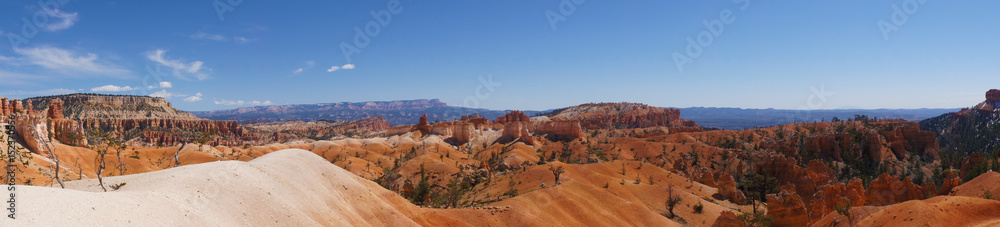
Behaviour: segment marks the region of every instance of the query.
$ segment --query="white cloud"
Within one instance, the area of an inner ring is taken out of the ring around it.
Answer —
[[[49,31],[56,31],[66,29],[72,27],[78,20],[78,14],[74,12],[75,13],[70,13],[64,12],[57,9],[53,10],[46,10],[47,14],[52,17],[47,25],[42,28]]]
[[[210,40],[217,41],[224,41],[228,39],[224,36],[216,34],[210,34],[203,32],[197,32],[199,33],[192,34],[189,38],[196,39]]]
[[[263,101],[263,102],[255,100],[254,101],[246,102],[242,100],[227,100],[223,99],[221,100],[217,100],[213,102],[218,105],[238,106],[247,105],[247,104],[252,105],[271,105],[274,104],[270,101]]]
[[[130,91],[136,89],[129,86],[125,86],[121,87],[113,85],[104,85],[106,86],[97,87],[90,89],[90,91],[95,92],[119,92]]]
[[[193,96],[188,97],[183,100],[186,102],[194,102],[201,101],[202,99],[203,94],[199,92]]]
[[[173,86],[171,82],[166,81],[162,81],[161,83],[160,81],[158,85],[154,85],[148,86],[148,89],[165,88],[172,88]]]
[[[209,74],[204,71],[209,71],[211,70],[203,67],[204,62],[196,61],[188,63],[185,63],[181,60],[172,60],[168,59],[163,55],[168,51],[160,49],[154,51],[147,54],[147,58],[162,65],[173,68],[173,74],[179,78],[183,79],[187,79],[187,75],[193,75],[199,80],[203,80],[209,78]]]
[[[172,93],[165,91],[167,90],[163,90],[152,93],[148,96],[153,97],[158,97],[165,98],[169,99],[176,96],[180,96],[177,94]]]
[[[218,100],[214,101],[215,104],[220,105],[228,105],[232,106],[233,105],[244,105],[245,103],[245,102],[241,100],[237,101],[228,100],[222,99],[224,100]]]
[[[265,101],[263,102],[257,101],[256,100],[254,101],[249,102],[250,105],[270,105],[273,103],[270,101]]]
[[[344,70],[348,70],[356,68],[356,66],[352,64],[346,64],[342,66],[332,66],[331,68],[327,69],[327,72],[332,72],[343,69]]]
[[[87,53],[83,56],[68,50],[61,49],[53,47],[39,47],[27,49],[17,48],[13,51],[26,57],[28,62],[51,69],[60,70],[70,72],[84,72],[102,74],[124,74],[130,72],[115,65],[99,63],[98,55],[91,53]]]
[[[299,68],[295,70],[294,69],[293,73],[296,74],[303,72],[304,70],[303,68]]]

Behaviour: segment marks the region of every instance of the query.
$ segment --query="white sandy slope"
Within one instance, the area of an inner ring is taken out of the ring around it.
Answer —
[[[102,192],[95,179],[67,182],[67,189],[27,186],[17,187],[16,220],[3,217],[0,226],[370,226],[417,226],[403,213],[412,214],[414,207],[401,198],[375,184],[332,164],[305,150],[291,149],[272,153],[249,162],[225,161],[184,166],[155,172],[106,178],[105,184],[127,182],[119,191]]]

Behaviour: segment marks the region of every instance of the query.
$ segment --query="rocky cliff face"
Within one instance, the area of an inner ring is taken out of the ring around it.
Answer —
[[[579,121],[558,121],[542,122],[535,123],[534,132],[537,135],[547,135],[550,140],[572,140],[584,137],[583,129]]]
[[[585,104],[568,108],[561,111],[550,118],[554,120],[576,120],[580,121],[582,127],[586,129],[614,129],[635,128],[664,127],[677,128],[677,132],[684,131],[701,131],[700,127],[692,121],[685,120],[680,118],[680,111],[676,109],[653,107],[647,105],[634,103],[601,103],[597,104]]]
[[[48,156],[52,153],[46,143],[49,143],[48,129],[47,127],[45,118],[41,115],[19,114],[15,114],[14,124],[18,141],[20,143],[29,150],[44,156]]]
[[[86,133],[83,127],[78,121],[64,118],[63,107],[63,102],[59,99],[50,100],[46,113],[49,120],[49,133],[55,137],[55,139],[64,144],[75,146],[87,146]]]
[[[1000,112],[1000,89],[990,89],[986,94],[986,100],[983,102],[977,105],[973,108],[981,111],[992,112]]]
[[[245,125],[246,128],[252,129],[264,135],[271,135],[268,139],[269,142],[286,142],[305,139],[320,140],[327,140],[337,137],[364,137],[373,136],[386,131],[391,128],[385,120],[380,117],[375,117],[357,121],[315,121],[311,122],[295,121],[280,122],[258,123]]]
[[[72,94],[66,95],[31,98],[26,100],[33,102],[40,112],[49,106],[49,103],[57,99],[63,102],[62,107],[65,118],[76,120],[87,119],[166,119],[189,120],[198,120],[200,119],[189,113],[175,109],[172,106],[166,99],[142,96],[121,96],[86,94]]]
[[[515,110],[508,113],[503,116],[497,117],[495,121],[494,122],[501,124],[506,124],[512,122],[528,122],[531,120],[530,119],[524,112]]]
[[[213,132],[214,144],[238,146],[250,141],[261,141],[260,136],[243,128],[234,121],[216,121],[201,119],[189,113],[175,109],[166,99],[141,96],[123,96],[88,94],[65,95],[31,98],[25,101],[36,105],[31,109],[36,112],[44,112],[51,121],[50,129],[55,138],[66,144],[82,146],[86,145],[85,130],[99,130],[109,132],[122,138],[130,139],[134,138],[133,142],[161,145],[173,145],[178,143],[189,142],[199,133]]]
[[[944,114],[940,116],[924,120],[920,122],[920,129],[936,133],[942,151],[953,150],[962,156],[967,156],[973,153],[989,152],[1000,147],[1000,107],[1000,90],[996,89],[992,89],[986,93],[986,100],[970,109],[963,109],[957,112]]]
[[[807,226],[809,219],[806,207],[806,205],[800,196],[794,193],[790,193],[787,191],[783,191],[780,193],[767,195],[767,207],[768,213],[774,220],[773,225],[778,226]]]
[[[878,206],[889,205],[910,200],[922,199],[926,196],[922,187],[911,182],[909,178],[903,178],[902,181],[888,173],[884,173],[871,183],[866,192],[866,205]]]

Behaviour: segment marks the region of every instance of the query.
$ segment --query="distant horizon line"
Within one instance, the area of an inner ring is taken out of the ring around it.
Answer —
[[[265,105],[257,106],[246,106],[231,108],[223,108],[211,110],[181,110],[187,112],[209,112],[216,111],[235,110],[243,108],[250,108],[280,106],[315,105],[325,104],[356,103],[379,102],[396,102],[419,101],[434,101],[439,102],[449,107],[456,107],[474,109],[480,109],[494,111],[508,111],[517,110],[535,112],[544,112],[586,104],[615,103],[634,103],[654,106],[649,104],[638,102],[591,102],[568,106],[539,110],[515,109],[508,108],[504,109],[476,108],[452,105],[443,101],[439,98],[418,98],[414,99],[386,100],[350,101],[312,103],[290,104]],[[653,106],[655,107],[681,109],[693,109],[697,108],[708,109],[728,109],[751,110],[767,110],[790,111],[839,111],[862,110],[958,110],[973,107],[931,108],[871,108],[847,107],[824,109],[810,109],[806,110],[798,109],[762,108],[726,107],[715,107],[697,106],[681,107]],[[155,97],[147,95],[117,94],[91,93],[80,92],[75,93],[56,95],[48,95],[24,98],[21,100],[44,98],[78,95],[89,95],[125,97],[132,97],[167,98],[161,97]]]

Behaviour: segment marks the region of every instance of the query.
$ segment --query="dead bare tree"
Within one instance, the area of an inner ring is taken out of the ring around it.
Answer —
[[[187,142],[186,140],[185,140],[180,147],[174,154],[174,157],[175,161],[173,167],[175,167],[179,166],[180,163],[179,158],[179,154],[183,149],[186,146]]]
[[[34,135],[35,139],[42,142],[49,153],[52,157],[52,162],[56,165],[53,167],[51,162],[49,165],[50,171],[53,172],[54,181],[58,182],[61,188],[65,188],[65,186],[59,175],[61,167],[60,162],[52,145],[51,144],[51,140],[46,140],[36,133],[28,133]],[[38,131],[33,125],[30,126],[32,131]]]
[[[116,163],[115,167],[118,171],[119,176],[123,176],[125,171],[126,171],[128,165],[123,163],[122,155],[122,151],[126,149],[127,147],[123,141],[114,140],[113,144],[112,144],[116,152],[117,163]]]
[[[91,130],[89,133],[91,138],[94,140],[91,146],[91,149],[98,153],[95,159],[96,173],[100,187],[106,192],[107,190],[103,183],[103,171],[106,167],[106,155],[111,145],[111,136],[109,132],[105,132],[97,130]]]

